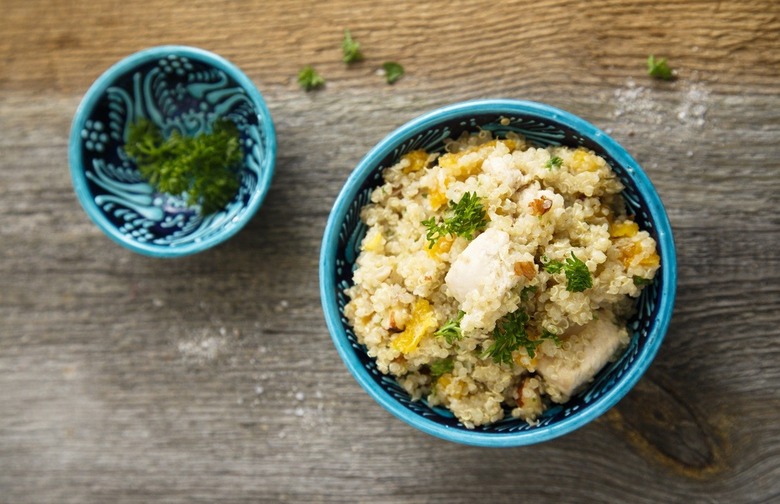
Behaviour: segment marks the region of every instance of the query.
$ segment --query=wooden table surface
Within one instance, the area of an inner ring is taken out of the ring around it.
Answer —
[[[775,0],[734,2],[657,0],[541,1],[270,1],[0,0],[0,503],[511,502],[714,502],[735,503],[780,502],[780,218],[780,4]],[[324,324],[318,292],[318,252],[326,217],[343,182],[364,153],[391,130],[419,114],[456,101],[485,97],[532,99],[567,109],[613,134],[643,166],[664,200],[675,232],[679,263],[678,300],[670,331],[652,367],[634,390],[605,416],[574,433],[540,446],[501,450],[466,447],[432,438],[394,419],[363,392],[341,363]],[[67,163],[67,141],[73,113],[92,80],[117,60],[144,47],[168,43],[195,45],[221,54],[242,68],[266,96],[278,133],[277,172],[270,192],[256,219],[227,243],[194,257],[163,261],[136,255],[114,244],[90,222],[73,195]],[[650,53],[668,58],[680,77],[673,83],[650,80],[645,74],[645,60]],[[345,27],[362,43],[366,60],[349,68],[341,62],[340,44]],[[313,64],[327,80],[325,89],[307,94],[297,87],[296,73],[304,64]],[[375,71],[387,59],[401,62],[407,74],[391,87]]]

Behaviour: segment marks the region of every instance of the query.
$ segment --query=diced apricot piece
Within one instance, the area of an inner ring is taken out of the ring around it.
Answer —
[[[642,259],[639,263],[640,266],[654,267],[660,264],[660,258],[656,252],[652,252],[652,253]]]
[[[391,342],[391,347],[403,354],[408,354],[415,350],[424,337],[434,331],[437,326],[437,321],[435,313],[428,301],[424,299],[418,299],[414,304],[412,308],[412,313],[404,331],[398,334]]]
[[[638,224],[629,220],[619,223],[614,223],[610,225],[609,230],[610,236],[614,238],[621,237],[631,237],[635,236],[639,232],[639,228]]]
[[[468,391],[468,386],[462,381],[456,381],[452,388],[454,378],[451,373],[445,373],[436,380],[436,386],[440,392],[445,392],[445,390],[449,388],[446,392],[451,398],[460,398],[466,395]]]
[[[449,251],[453,243],[454,239],[448,235],[438,238],[438,241],[430,248],[426,248],[426,251],[430,257],[435,258],[439,258],[441,254]]]
[[[429,155],[425,150],[417,150],[406,153],[401,159],[409,162],[403,169],[403,173],[408,174],[418,171],[426,167],[428,163]]]
[[[428,200],[431,206],[432,210],[436,211],[448,202],[445,192],[440,191],[437,187],[428,193]]]
[[[472,153],[471,149],[463,152],[445,154],[439,158],[439,166],[449,175],[457,179],[464,179],[470,176],[478,173],[482,165],[482,159],[478,157],[465,161],[463,159],[466,155]]]
[[[373,235],[362,243],[362,250],[372,252],[377,252],[381,251],[383,243],[383,237],[381,233],[378,232],[373,234]]]
[[[633,242],[620,248],[620,259],[623,264],[626,268],[630,267],[635,257],[642,253],[643,249],[640,242]]]
[[[577,149],[572,156],[571,167],[578,171],[595,171],[599,169],[599,165],[596,156],[583,149]]]

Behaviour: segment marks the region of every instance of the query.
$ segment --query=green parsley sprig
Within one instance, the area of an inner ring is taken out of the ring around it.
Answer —
[[[453,371],[454,367],[454,361],[450,358],[446,358],[435,361],[429,364],[430,375],[435,378],[437,378],[445,374]]]
[[[385,73],[385,77],[388,84],[393,84],[397,81],[404,75],[405,71],[402,65],[396,62],[389,61],[382,64]]]
[[[653,280],[636,275],[634,275],[633,278],[633,282],[636,286],[641,287],[651,284]]]
[[[364,57],[361,51],[361,45],[352,38],[350,30],[346,29],[344,33],[344,37],[342,43],[343,62],[347,64],[363,61]]]
[[[482,355],[491,357],[498,364],[512,364],[512,353],[520,348],[525,348],[529,358],[535,358],[537,347],[542,344],[544,340],[553,340],[556,345],[560,345],[560,341],[555,333],[545,329],[538,338],[531,339],[526,330],[526,325],[530,318],[524,310],[520,309],[503,317],[497,324],[492,334],[493,343]]]
[[[460,323],[466,312],[459,310],[455,319],[448,320],[444,325],[434,332],[434,336],[443,337],[447,343],[451,345],[457,340],[461,339],[463,335],[461,330]]]
[[[240,134],[234,123],[225,119],[218,120],[212,126],[210,133],[203,133],[193,137],[185,137],[175,130],[167,139],[163,137],[162,132],[149,120],[143,118],[130,125],[128,132],[128,139],[124,147],[125,152],[134,160],[140,173],[157,191],[177,195],[186,193],[189,206],[199,204],[203,215],[214,213],[224,207],[237,192],[239,185],[238,168],[244,157],[240,147]]]
[[[666,58],[655,59],[654,55],[649,55],[647,62],[647,71],[649,76],[663,80],[673,80],[675,77],[674,72],[668,65]]]
[[[307,65],[298,72],[298,83],[305,91],[309,91],[320,88],[325,85],[325,80],[311,65]]]
[[[554,342],[556,346],[560,346],[561,342],[557,334],[547,329],[543,329],[543,331],[540,337],[540,340],[544,340],[548,339],[553,341]],[[535,356],[531,355],[532,359]]]
[[[543,268],[550,273],[555,274],[564,271],[567,282],[566,290],[572,292],[581,292],[592,287],[592,276],[586,264],[575,256],[574,252],[571,252],[571,257],[562,262],[553,260],[545,260],[546,256],[542,258]]]
[[[439,221],[432,217],[421,222],[427,228],[426,237],[429,249],[433,247],[439,239],[447,235],[464,237],[471,240],[477,232],[484,230],[488,222],[486,213],[480,199],[476,193],[466,192],[459,202],[450,201],[449,206],[452,215]]]
[[[528,355],[535,351],[535,345],[531,343],[526,332],[526,324],[529,320],[528,314],[521,309],[507,315],[498,322],[492,334],[493,344],[485,351],[484,356],[489,356],[497,363],[512,364],[512,353],[521,346],[529,344],[531,348]]]
[[[522,301],[528,301],[534,295],[535,295],[538,289],[538,286],[525,286],[521,291],[520,296]]]
[[[554,156],[545,164],[545,168],[551,170],[554,168],[559,168],[561,167],[563,162],[562,158],[561,158],[557,156]]]

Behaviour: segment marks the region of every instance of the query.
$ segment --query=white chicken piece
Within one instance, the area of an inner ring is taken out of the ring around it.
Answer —
[[[467,332],[473,329],[491,327],[503,313],[500,311],[501,303],[506,294],[521,280],[514,271],[514,264],[523,258],[523,255],[511,249],[510,237],[505,231],[489,228],[470,243],[455,259],[445,278],[449,294],[457,300],[466,314],[461,323],[462,330]]]
[[[612,323],[609,317],[603,315],[592,321],[574,333],[562,338],[572,346],[566,351],[560,349],[554,357],[540,356],[537,365],[537,372],[546,382],[545,390],[554,402],[563,403],[589,383],[595,376],[628,342],[627,330]]]
[[[470,243],[456,259],[451,266],[446,276],[445,281],[451,295],[462,304],[466,301],[470,293],[477,293],[481,298],[489,290],[498,298],[513,286],[511,280],[512,265],[509,248],[510,240],[508,233],[493,228],[489,228]]]

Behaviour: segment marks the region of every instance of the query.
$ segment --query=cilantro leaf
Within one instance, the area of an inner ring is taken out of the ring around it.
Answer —
[[[350,31],[347,28],[344,33],[342,44],[343,61],[348,64],[356,62],[362,61],[364,57],[360,49],[361,45],[352,38]]]
[[[673,80],[675,76],[673,71],[669,66],[665,58],[655,59],[654,55],[649,55],[647,62],[647,71],[649,76],[663,80]]]
[[[460,327],[460,323],[466,312],[459,310],[455,319],[450,319],[433,334],[436,336],[443,337],[448,344],[452,344],[457,340],[462,339],[462,332]]]
[[[393,84],[403,76],[405,72],[403,67],[399,64],[395,62],[385,62],[382,66],[384,70],[386,80],[388,84]]]
[[[449,205],[452,215],[438,222],[432,217],[421,222],[427,228],[426,237],[429,249],[433,247],[440,238],[447,235],[461,236],[471,240],[476,232],[482,231],[488,224],[486,213],[479,197],[474,193],[466,192],[458,203],[450,201]]]
[[[307,65],[298,72],[298,83],[304,90],[309,91],[322,87],[325,83],[324,79],[311,65]]]

